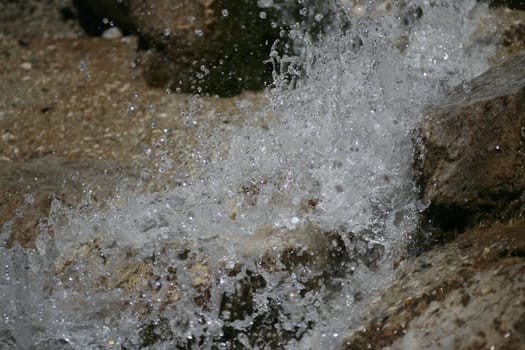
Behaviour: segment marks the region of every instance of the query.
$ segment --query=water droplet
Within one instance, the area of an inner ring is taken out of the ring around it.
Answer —
[[[81,60],[79,64],[79,68],[81,72],[83,72],[87,71],[88,67],[84,60]]]
[[[133,105],[129,105],[127,111],[127,115],[133,115],[136,111],[136,107]]]

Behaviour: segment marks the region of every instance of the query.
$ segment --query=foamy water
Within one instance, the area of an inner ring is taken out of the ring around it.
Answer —
[[[284,57],[277,50],[269,55],[276,68],[276,88],[268,92],[270,103],[256,112],[242,126],[219,131],[200,128],[200,144],[191,156],[195,167],[174,190],[165,193],[137,194],[121,191],[107,208],[93,212],[65,209],[56,201],[49,219],[55,236],[40,235],[35,251],[1,248],[1,310],[4,344],[11,337],[21,349],[54,339],[56,348],[113,348],[132,349],[148,346],[153,349],[194,348],[334,348],[346,332],[366,316],[366,305],[392,278],[392,264],[416,227],[418,210],[425,205],[417,202],[411,172],[412,150],[411,132],[421,117],[422,108],[437,101],[449,88],[484,71],[492,49],[481,47],[469,39],[487,10],[474,1],[416,2],[400,9],[376,1],[365,6],[346,1],[336,8],[351,18],[352,26],[344,34],[337,30],[316,42],[296,33],[301,42],[295,59]],[[284,79],[296,74],[300,76],[290,89]],[[168,153],[162,161],[170,161]]]

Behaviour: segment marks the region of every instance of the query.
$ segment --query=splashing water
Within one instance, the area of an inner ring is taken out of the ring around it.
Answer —
[[[135,195],[122,191],[107,208],[92,212],[65,209],[59,202],[53,203],[50,219],[53,237],[43,228],[33,252],[19,247],[1,250],[2,342],[23,348],[99,349],[248,348],[334,348],[344,334],[366,316],[366,305],[391,279],[394,261],[417,225],[417,203],[410,170],[412,153],[411,131],[420,118],[423,107],[438,100],[449,88],[484,71],[491,48],[480,48],[469,40],[486,8],[473,1],[417,2],[402,5],[374,2],[361,5],[345,0],[337,10],[346,12],[351,19],[351,29],[326,35],[314,44],[304,34],[297,58],[281,57],[279,52],[272,52],[269,59],[282,68],[276,75],[276,88],[270,93],[270,105],[255,112],[243,126],[224,131],[199,129],[201,144],[193,155],[194,169],[176,189],[163,193]],[[293,88],[286,88],[292,75],[301,75]]]

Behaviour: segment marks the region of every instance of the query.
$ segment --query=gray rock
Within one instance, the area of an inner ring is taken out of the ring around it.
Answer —
[[[77,20],[77,16],[70,0],[56,0],[40,1],[36,0],[16,1],[10,1],[2,0],[0,3],[0,37],[17,38],[27,45],[32,41],[39,38],[61,38],[76,37],[83,31]]]
[[[525,172],[525,55],[518,55],[498,66],[492,68],[480,76],[456,88],[440,106],[429,109],[425,120],[418,131],[420,145],[416,160],[416,169],[423,199],[430,202],[427,214],[432,223],[444,229],[462,228],[484,215],[511,216],[518,213],[524,202]]]
[[[62,339],[47,339],[49,340],[42,341],[36,344],[29,349],[31,350],[74,350],[73,346],[70,345],[66,340]]]
[[[4,329],[0,330],[0,350],[9,350],[16,349],[17,347],[16,339],[13,336],[10,330],[8,329]]]

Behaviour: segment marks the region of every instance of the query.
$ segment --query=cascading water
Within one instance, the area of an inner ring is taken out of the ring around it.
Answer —
[[[55,201],[47,227],[43,227],[35,250],[1,248],[1,342],[13,348],[101,349],[246,348],[334,348],[341,340],[342,334],[366,316],[366,306],[378,291],[389,283],[393,270],[392,264],[416,227],[418,208],[411,172],[412,149],[411,132],[421,116],[422,107],[438,100],[449,88],[483,71],[491,51],[469,40],[487,8],[473,1],[371,2],[364,4],[342,1],[337,11],[347,11],[352,26],[343,33],[326,34],[314,44],[298,29],[291,36],[302,41],[299,59],[284,58],[276,51],[270,52],[270,61],[281,70],[276,73],[276,88],[269,93],[269,105],[255,112],[242,126],[224,130],[211,130],[205,125],[197,125],[200,144],[190,156],[193,166],[172,191],[152,194],[134,194],[123,190],[103,209],[92,211],[65,208]],[[297,61],[301,61],[301,76],[292,89],[284,81],[295,73]],[[2,237],[9,235],[9,224],[2,227]],[[171,164],[168,153],[162,161]],[[184,117],[191,120],[191,109]]]

